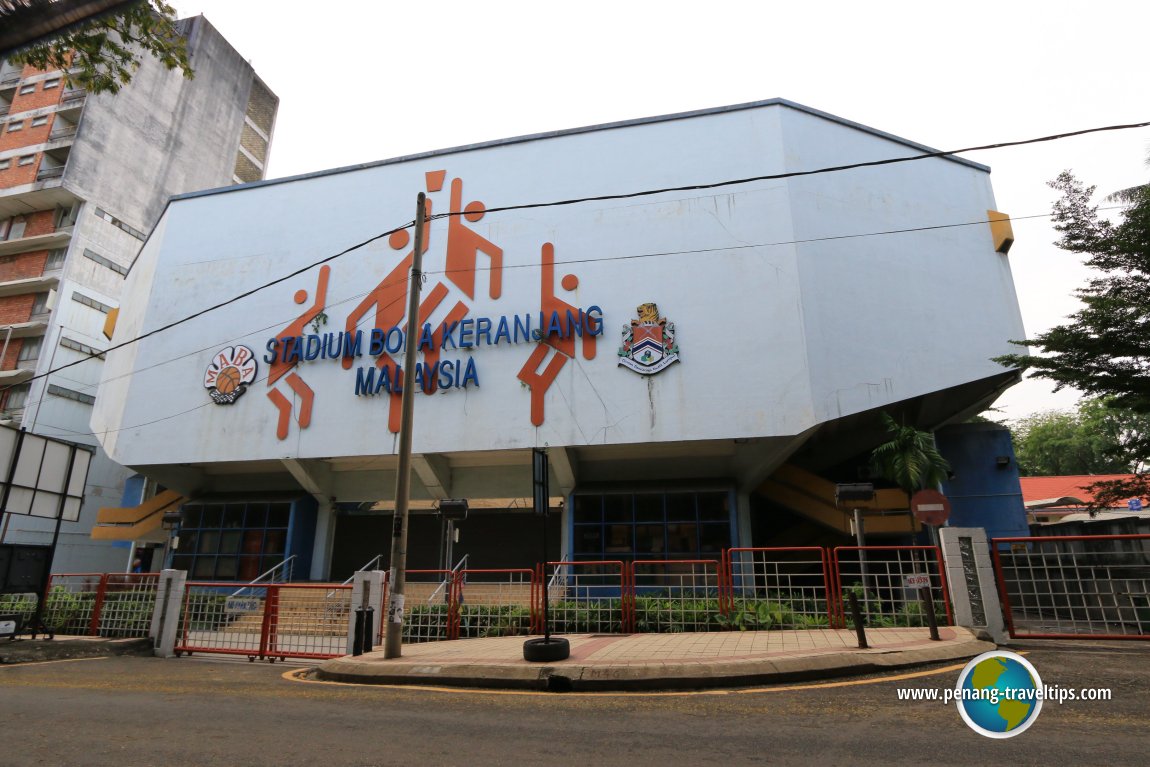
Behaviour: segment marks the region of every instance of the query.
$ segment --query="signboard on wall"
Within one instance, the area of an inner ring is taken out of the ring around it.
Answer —
[[[68,521],[78,521],[92,453],[91,448],[7,427],[0,427],[0,483],[0,511],[15,514]]]

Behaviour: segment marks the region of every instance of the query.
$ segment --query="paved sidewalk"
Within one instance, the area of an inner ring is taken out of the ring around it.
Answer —
[[[967,628],[941,627],[941,642],[932,642],[926,628],[872,628],[865,633],[871,648],[859,650],[853,630],[832,630],[611,635],[568,635],[572,653],[566,661],[542,664],[522,660],[523,636],[433,642],[403,646],[401,658],[386,660],[382,650],[356,657],[346,656],[321,663],[315,675],[320,679],[368,684],[426,685],[567,691],[685,689],[766,684],[858,674],[952,660],[965,660],[995,648],[995,644],[977,639]]]

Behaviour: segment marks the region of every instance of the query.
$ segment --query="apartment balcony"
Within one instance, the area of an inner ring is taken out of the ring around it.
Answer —
[[[20,368],[0,371],[0,386],[10,386],[25,383],[35,375],[35,371],[30,369]]]
[[[0,88],[14,87],[21,79],[22,70],[19,69],[6,72],[0,76]]]
[[[36,181],[44,181],[53,179],[62,178],[65,170],[65,166],[56,166],[58,167],[42,168],[37,172]]]
[[[57,127],[52,130],[48,137],[48,141],[51,142],[58,141],[71,138],[75,136],[77,132],[77,125],[70,125],[65,127]]]
[[[0,325],[0,345],[6,339],[15,339],[44,336],[48,323],[46,318],[44,319],[34,319],[27,322],[4,325]]]
[[[82,89],[75,89],[73,90],[66,90],[62,95],[60,103],[62,108],[73,108],[78,105],[83,103],[87,96],[87,91]]]
[[[56,270],[56,274],[52,276],[43,276],[31,278],[24,278],[5,281],[0,281],[0,297],[4,297],[23,294],[44,292],[48,290],[57,288],[59,281],[58,274],[60,270]]]
[[[10,110],[10,104],[0,104],[0,117],[8,114]]]
[[[0,256],[36,250],[49,250],[66,246],[71,238],[71,228],[35,236],[14,238],[0,241]]]

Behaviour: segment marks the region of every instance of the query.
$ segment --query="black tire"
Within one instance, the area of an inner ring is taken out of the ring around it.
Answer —
[[[544,638],[533,638],[525,641],[523,647],[523,656],[526,661],[535,662],[553,662],[567,659],[570,655],[569,641],[564,638],[552,637],[549,641]]]

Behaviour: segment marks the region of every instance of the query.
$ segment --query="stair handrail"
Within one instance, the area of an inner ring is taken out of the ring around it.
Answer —
[[[246,590],[263,583],[272,583],[289,582],[292,576],[293,562],[298,555],[292,554],[277,564],[230,595],[232,597],[236,597],[242,594]],[[282,576],[278,580],[274,576],[277,571],[282,571]]]
[[[374,566],[381,562],[384,556],[383,554],[378,554],[370,560],[364,565],[356,570],[356,571],[339,585],[344,586],[351,584],[354,579],[356,573],[368,571],[374,569]]]
[[[433,603],[435,599],[447,586],[455,577],[460,570],[464,569],[469,558],[469,554],[465,554],[451,570],[449,575],[432,593],[428,599],[428,604]]]
[[[341,588],[352,583],[357,573],[373,570],[374,566],[381,562],[383,558],[384,554],[378,554],[359,568],[350,576],[340,584]],[[334,589],[326,594],[326,598],[331,599],[337,591]]]

